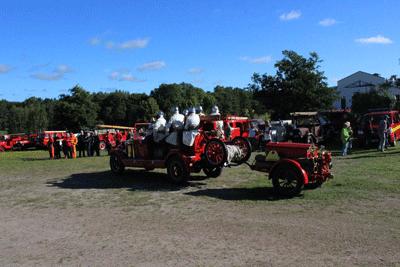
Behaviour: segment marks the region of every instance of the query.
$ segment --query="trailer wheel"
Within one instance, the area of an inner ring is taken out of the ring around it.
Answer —
[[[304,185],[303,177],[295,168],[288,164],[280,164],[274,172],[270,174],[272,181],[274,189],[278,194],[287,197],[292,197],[298,195],[301,191]]]
[[[249,160],[250,157],[252,152],[252,148],[251,144],[248,139],[238,136],[233,139],[232,144],[237,146],[241,149],[243,156],[238,162],[235,163],[241,164]]]
[[[103,141],[101,141],[99,145],[100,150],[102,151],[106,149],[106,143]]]
[[[190,174],[184,163],[182,159],[177,156],[173,157],[167,161],[167,171],[169,178],[173,183],[178,184],[182,184],[186,182]]]
[[[214,178],[216,178],[220,176],[222,172],[222,167],[216,166],[218,167],[205,167],[203,168],[203,172],[205,173],[207,177]]]
[[[112,172],[116,174],[122,174],[124,172],[125,168],[125,167],[118,156],[114,154],[113,153],[110,157],[110,167]]]
[[[228,153],[226,146],[221,140],[217,139],[212,139],[207,142],[205,149],[205,156],[207,160],[207,164],[214,167],[217,166],[223,166],[226,161],[227,161]]]

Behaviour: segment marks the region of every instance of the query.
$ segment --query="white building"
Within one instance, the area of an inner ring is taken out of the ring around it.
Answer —
[[[337,89],[340,95],[340,99],[335,102],[334,106],[338,109],[343,108],[342,101],[345,105],[344,108],[351,108],[352,102],[352,97],[354,93],[358,92],[365,93],[379,88],[379,86],[385,82],[385,79],[376,74],[371,74],[359,71],[355,73],[338,81],[337,84]],[[395,98],[400,99],[400,88],[390,88],[389,91]]]

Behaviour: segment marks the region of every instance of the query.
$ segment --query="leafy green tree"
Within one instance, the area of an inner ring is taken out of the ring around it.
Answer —
[[[72,95],[61,95],[59,101],[56,105],[54,109],[54,124],[57,128],[62,129],[67,129],[77,131],[83,128],[91,128],[95,126],[97,121],[97,112],[99,108],[92,100],[91,94],[78,85],[69,90]]]
[[[255,73],[252,78],[252,84],[248,87],[254,93],[256,98],[262,102],[266,109],[271,111],[273,118],[286,118],[291,112],[300,111],[312,111],[324,109],[330,109],[338,96],[336,91],[328,88],[324,72],[320,70],[320,63],[322,62],[317,53],[312,52],[308,58],[302,56],[293,51],[286,50],[282,52],[284,58],[276,62],[275,67],[277,69],[274,75],[263,74],[263,75]]]
[[[152,97],[156,100],[161,110],[167,113],[170,113],[172,108],[176,106],[180,107],[182,109],[186,108],[195,107],[201,105],[205,111],[209,111],[213,103],[213,96],[206,93],[203,89],[195,87],[193,85],[186,83],[182,83],[178,84],[174,83],[175,84],[162,84],[151,92],[150,95]]]
[[[383,93],[375,90],[372,90],[372,91],[365,93],[356,92],[352,97],[352,112],[359,115],[367,113],[369,109],[378,108],[391,108],[394,104],[394,99]]]

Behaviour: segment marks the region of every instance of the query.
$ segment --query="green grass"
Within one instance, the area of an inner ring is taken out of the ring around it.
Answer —
[[[128,207],[138,205],[159,205],[160,200],[171,204],[178,203],[193,196],[197,196],[210,201],[231,200],[253,205],[261,201],[276,200],[271,193],[271,184],[265,173],[252,171],[245,165],[238,167],[225,169],[222,176],[216,179],[203,180],[203,174],[194,174],[194,178],[186,188],[177,187],[168,183],[164,169],[153,172],[128,171],[121,177],[114,176],[109,171],[107,156],[72,159],[48,160],[48,154],[44,151],[25,151],[0,153],[0,198],[2,205],[9,204],[18,206],[43,207],[55,205],[60,207],[77,206],[92,206],[99,205]],[[398,198],[400,191],[400,148],[393,148],[384,153],[373,150],[356,151],[347,157],[334,157],[333,161],[334,165],[333,170],[335,178],[326,183],[320,188],[309,190],[304,190],[301,196],[291,199],[283,199],[279,201],[271,201],[273,205],[283,205],[287,203],[303,205],[306,203],[317,202],[323,205],[335,205],[344,201],[372,200],[382,198]],[[174,192],[182,189],[187,192],[176,194],[162,194],[166,192]]]

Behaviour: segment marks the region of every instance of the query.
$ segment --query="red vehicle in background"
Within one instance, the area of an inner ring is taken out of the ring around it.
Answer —
[[[96,126],[100,142],[100,150],[105,150],[107,147],[107,143],[109,142],[112,148],[116,146],[117,142],[117,130],[121,135],[120,137],[122,142],[126,141],[128,136],[129,132],[134,133],[135,129],[134,127],[121,126],[113,125],[98,125]]]
[[[33,144],[31,140],[30,135],[23,133],[18,133],[16,134],[10,134],[4,135],[0,137],[0,151],[17,150],[23,150],[31,147],[35,145]]]
[[[399,111],[395,110],[388,110],[386,111],[376,111],[370,112],[362,116],[357,132],[357,136],[361,146],[368,146],[379,141],[378,132],[379,124],[380,120],[386,116],[390,117],[388,123],[389,128],[389,132],[388,139],[390,145],[395,146],[398,140],[400,140],[400,115]]]

